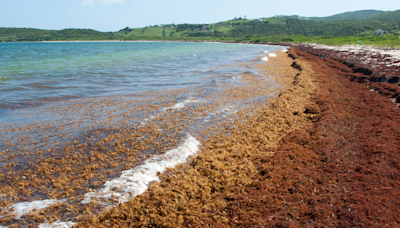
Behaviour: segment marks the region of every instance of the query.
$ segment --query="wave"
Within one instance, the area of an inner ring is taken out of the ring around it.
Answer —
[[[75,225],[77,223],[71,222],[66,222],[56,221],[56,222],[49,224],[51,223],[47,223],[39,225],[38,228],[69,228]]]
[[[36,209],[43,209],[48,207],[54,204],[61,202],[65,202],[67,200],[37,200],[39,201],[25,202],[21,202],[13,204],[9,209],[13,208],[14,209],[13,214],[15,214],[16,218],[19,218],[23,216],[24,215],[28,214],[32,211]]]
[[[187,106],[188,104],[193,103],[198,103],[202,101],[196,99],[190,98],[188,99],[177,103],[173,106],[165,108],[164,111],[168,110],[181,109]]]
[[[83,204],[89,204],[93,198],[113,199],[118,201],[118,203],[123,203],[128,201],[132,198],[143,193],[153,181],[161,181],[157,175],[157,173],[163,173],[167,168],[171,168],[186,161],[191,156],[197,154],[199,148],[200,142],[189,134],[183,144],[174,149],[167,151],[165,154],[156,156],[147,160],[143,165],[138,166],[133,169],[124,171],[121,176],[105,183],[104,188],[94,192],[85,193],[85,199],[80,202]],[[24,215],[28,214],[34,210],[44,209],[54,204],[67,201],[65,200],[42,200],[30,202],[22,202],[13,204],[9,209],[14,209],[15,217],[18,219]],[[76,224],[70,221],[66,222],[57,221],[53,223],[46,223],[39,225],[39,228],[50,228],[55,227],[68,228]],[[106,206],[110,207],[113,205],[108,205],[104,203]]]
[[[124,171],[121,176],[105,183],[103,189],[93,192],[85,193],[85,199],[80,202],[83,204],[89,204],[93,198],[116,199],[119,203],[123,203],[134,197],[143,193],[153,181],[160,181],[160,180],[156,173],[163,173],[167,168],[171,168],[186,161],[189,156],[193,156],[197,153],[200,142],[193,137],[188,135],[186,139],[182,145],[165,153],[165,154],[157,156],[147,160],[143,165],[138,166],[133,169]]]

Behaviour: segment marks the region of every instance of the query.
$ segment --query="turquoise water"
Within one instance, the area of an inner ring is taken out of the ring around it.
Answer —
[[[23,106],[27,103],[43,99],[61,98],[67,96],[75,96],[80,97],[128,93],[158,90],[183,88],[204,83],[204,78],[216,67],[242,61],[248,61],[266,50],[265,46],[257,45],[210,43],[158,42],[62,42],[58,43],[0,43],[0,113],[6,109]]]
[[[98,187],[102,189],[107,180],[117,180],[119,192],[127,192],[130,198],[140,188],[125,187],[118,182],[120,174],[125,171],[133,173],[135,168],[145,166],[151,175],[141,179],[140,189],[145,189],[155,175],[164,164],[173,167],[198,151],[201,143],[216,135],[229,134],[231,129],[268,103],[268,99],[277,95],[281,88],[274,79],[280,75],[266,66],[271,63],[260,60],[270,52],[279,52],[285,48],[262,45],[207,43],[162,42],[62,42],[58,43],[0,43],[0,174],[7,174],[2,184],[13,189],[17,197],[0,196],[0,203],[7,201],[19,205],[22,201],[37,202],[44,199],[61,200],[71,206],[81,208],[83,202],[79,196],[88,193],[95,198]],[[14,180],[36,181],[36,177],[43,180],[39,186],[27,186],[29,196],[22,192]],[[0,226],[8,226],[14,224],[31,224],[34,220],[24,218],[18,219],[7,212],[8,222],[4,221]],[[74,194],[68,193],[64,187],[56,189],[50,178],[69,177],[64,186],[73,186]],[[65,207],[60,207],[61,221],[72,221],[78,215],[65,211]],[[111,198],[98,204],[99,214]],[[86,178],[76,186],[76,178]],[[84,170],[89,170],[87,178],[81,175]],[[44,176],[43,167],[54,167],[58,168],[47,168]],[[64,164],[72,169],[61,168]],[[57,163],[64,158],[66,163]],[[69,159],[76,157],[78,162]]]

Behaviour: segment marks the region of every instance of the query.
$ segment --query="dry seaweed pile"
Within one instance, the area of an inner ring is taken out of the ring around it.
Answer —
[[[169,227],[248,227],[252,226],[269,227],[366,227],[399,226],[400,182],[400,112],[396,101],[398,89],[393,82],[374,82],[374,76],[359,71],[355,64],[336,58],[337,51],[315,50],[305,47],[303,51],[293,48],[288,55],[280,54],[265,64],[256,65],[261,75],[271,75],[274,79],[273,84],[280,84],[281,88],[266,88],[265,79],[243,74],[242,79],[250,86],[244,87],[228,86],[220,94],[209,94],[222,103],[233,99],[245,108],[226,116],[226,121],[216,118],[201,122],[193,122],[195,136],[202,144],[199,154],[187,163],[158,174],[162,182],[154,182],[146,192],[121,205],[110,199],[116,207],[99,215],[101,202],[94,201],[84,206],[79,204],[82,197],[79,193],[104,183],[103,171],[107,169],[116,176],[124,169],[127,161],[135,165],[141,162],[140,158],[150,155],[138,151],[146,149],[164,151],[176,146],[178,135],[188,127],[180,124],[212,114],[221,115],[219,103],[189,106],[184,109],[173,109],[174,105],[160,98],[157,103],[142,108],[143,112],[152,111],[152,105],[164,110],[167,116],[156,116],[143,126],[115,129],[110,128],[96,133],[97,141],[90,146],[90,136],[74,144],[57,159],[56,155],[40,158],[43,164],[55,164],[46,168],[44,174],[38,175],[39,166],[29,173],[14,168],[19,164],[9,162],[9,177],[3,174],[1,195],[3,210],[11,202],[28,196],[24,191],[31,189],[32,177],[41,177],[37,185],[52,188],[43,193],[57,197],[66,197],[69,201],[56,204],[44,210],[26,215],[24,219],[32,224],[54,221],[75,216],[76,227],[136,227],[140,226]],[[280,92],[264,104],[256,99],[274,92]],[[47,185],[40,181],[60,180],[66,176],[66,182],[53,182]],[[68,197],[67,187],[72,185],[77,184]],[[17,221],[6,217],[2,221],[8,224]],[[87,181],[74,180],[77,175]]]
[[[235,126],[227,130],[228,134],[221,133],[204,142],[199,155],[186,165],[181,165],[169,170],[161,176],[161,182],[152,184],[148,191],[126,203],[119,205],[100,216],[88,216],[85,222],[79,223],[77,227],[122,227],[155,226],[177,227],[182,226],[211,226],[218,227],[229,225],[240,218],[230,218],[230,205],[231,198],[238,194],[238,190],[244,193],[249,186],[262,176],[254,158],[271,158],[276,154],[274,148],[282,138],[292,131],[307,127],[311,123],[310,118],[314,118],[317,114],[313,112],[303,113],[316,89],[313,82],[313,72],[309,65],[301,60],[295,61],[283,54],[272,60],[268,66],[261,66],[278,72],[282,76],[276,80],[285,87],[277,97],[272,99],[251,117],[247,117],[242,122],[236,121]],[[237,114],[240,118],[246,116],[245,112]],[[245,206],[238,204],[238,210]]]
[[[295,59],[292,66],[302,72],[284,74],[287,87],[282,93],[251,118],[232,129],[232,136],[220,135],[205,142],[201,154],[186,166],[182,165],[170,170],[162,176],[162,182],[153,184],[146,193],[99,216],[88,217],[86,222],[79,223],[76,227],[136,227],[140,226],[169,227],[347,227],[398,227],[400,222],[399,218],[400,190],[400,118],[398,106],[385,96],[375,92],[367,82],[350,80],[352,74],[359,74],[346,64],[328,57],[321,58],[316,54],[293,49],[289,55]]]
[[[368,85],[349,81],[349,73],[353,70],[345,64],[330,58],[323,58],[301,51],[296,51],[300,56],[308,61],[316,72],[318,91],[312,100],[314,104],[305,111],[318,114],[313,120],[311,127],[292,132],[284,138],[278,147],[274,149],[274,156],[264,156],[253,160],[261,175],[248,186],[238,187],[232,197],[225,197],[230,202],[226,207],[230,224],[245,227],[257,225],[283,227],[398,227],[400,222],[399,218],[400,188],[400,146],[399,109],[391,100],[372,91]],[[214,226],[215,222],[206,225]]]
[[[370,87],[372,89],[385,96],[392,98],[394,102],[400,103],[400,91],[399,87],[400,83],[400,50],[389,50],[375,49],[371,47],[357,46],[330,47],[328,46],[318,45],[296,44],[298,49],[323,58],[326,58],[327,64],[331,67],[339,69],[345,73],[350,79],[352,81],[363,83],[367,83]]]

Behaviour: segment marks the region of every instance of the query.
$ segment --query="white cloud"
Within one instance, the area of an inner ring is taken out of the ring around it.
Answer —
[[[82,0],[82,4],[85,5],[106,5],[118,3],[123,3],[126,1],[124,0]]]

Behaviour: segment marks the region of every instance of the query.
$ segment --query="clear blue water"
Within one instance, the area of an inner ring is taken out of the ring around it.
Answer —
[[[154,116],[168,117],[168,109],[182,111],[184,119],[173,122],[186,127],[179,130],[190,134],[200,132],[200,127],[224,120],[226,115],[231,114],[250,106],[252,110],[264,104],[271,95],[267,88],[274,85],[268,82],[268,74],[258,74],[254,64],[263,62],[259,59],[265,55],[264,51],[278,51],[283,47],[243,44],[170,42],[58,42],[56,43],[0,43],[0,151],[13,149],[16,154],[28,148],[34,151],[53,146],[51,143],[71,141],[75,137],[79,137],[82,133],[102,128],[128,128],[145,125],[147,121],[153,121]],[[260,78],[260,83],[251,85],[242,79],[243,74],[250,75],[250,79]],[[20,147],[15,149],[11,142]]]
[[[58,42],[56,43],[0,43],[0,151],[12,149],[17,154],[29,147],[33,151],[50,148],[58,142],[67,143],[85,132],[103,128],[128,128],[145,125],[157,116],[161,118],[170,118],[167,110],[176,110],[182,112],[182,120],[174,120],[174,124],[182,124],[181,133],[198,134],[201,128],[224,120],[226,115],[252,107],[248,112],[264,104],[271,95],[268,89],[270,85],[267,73],[258,74],[254,63],[261,63],[260,57],[265,55],[264,50],[272,51],[282,49],[273,46],[242,44],[171,42]],[[257,78],[261,80],[254,85],[242,79],[243,73],[253,79]],[[10,142],[20,147],[14,149]]]
[[[143,164],[149,155],[158,155],[181,144],[189,135],[201,141],[219,134],[229,134],[227,129],[262,107],[280,89],[273,79],[280,76],[264,67],[266,63],[259,59],[265,55],[264,51],[279,51],[282,47],[242,44],[163,42],[61,42],[59,43],[0,43],[0,173],[14,174],[16,178],[26,178],[25,172],[36,172],[43,162],[58,160],[75,153],[83,158],[94,153],[112,153],[102,165],[97,167],[92,175],[104,174],[99,181],[115,178],[125,169],[125,164],[115,167],[108,164],[123,161],[130,155],[126,152],[115,152],[118,144],[139,152],[136,162],[128,161],[130,167]],[[54,192],[50,195],[42,189],[55,189],[50,182],[46,181],[39,187],[27,198],[23,194],[23,200],[34,201],[54,197]],[[99,176],[94,176],[91,180],[84,181],[78,189],[77,194],[85,193]],[[91,160],[87,162],[72,165],[78,170],[91,166]],[[75,217],[69,213],[63,213],[62,221],[71,221]],[[68,201],[72,206],[80,198],[72,195]],[[61,189],[59,196],[65,197]],[[80,147],[83,143],[88,146]]]
[[[213,69],[219,66],[252,59],[264,51],[267,47],[260,45],[209,43],[161,42],[62,42],[58,43],[0,43],[0,114],[12,107],[17,107],[27,102],[50,98],[61,98],[67,96],[76,96],[81,97],[140,92],[146,91],[183,88],[204,83],[203,78]]]

